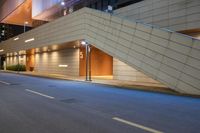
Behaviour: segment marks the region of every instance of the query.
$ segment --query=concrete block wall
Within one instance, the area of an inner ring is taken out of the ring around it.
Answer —
[[[113,79],[117,80],[128,81],[140,82],[147,83],[154,83],[159,84],[159,82],[154,80],[146,75],[142,73],[134,68],[119,60],[115,58],[113,60]]]
[[[8,66],[13,65],[17,65],[18,63],[18,57],[16,56],[10,56],[6,58],[6,65]],[[19,56],[19,64],[25,65],[26,63],[26,56],[25,55],[23,56]]]
[[[7,66],[14,65],[18,64],[18,61],[17,56],[13,56],[11,57],[7,57],[6,60],[6,64]]]
[[[65,49],[63,50],[50,52],[38,53],[35,56],[35,66],[34,71],[41,73],[58,74],[70,76],[79,76],[79,49],[75,48],[77,49],[69,48],[71,49]],[[68,67],[59,67],[59,65],[68,65]]]
[[[117,16],[113,16],[102,12],[88,9],[87,13],[86,26],[87,32],[86,39],[89,40],[89,43],[93,44],[98,48],[116,58],[140,71],[154,79],[179,92],[189,94],[193,94],[200,95],[200,69],[196,66],[199,66],[200,62],[198,58],[200,55],[200,41],[185,35],[167,30],[159,29],[155,27],[124,19]]]
[[[195,94],[200,95],[200,71],[199,67],[200,63],[200,41],[178,33],[172,32],[136,22],[128,20],[118,16],[113,16],[107,13],[87,8],[84,8],[69,15],[37,28],[19,36],[21,38],[17,41],[13,41],[13,38],[0,44],[0,49],[5,49],[0,54],[5,54],[11,52],[15,52],[18,50],[23,50],[55,44],[59,44],[76,40],[85,39],[91,44],[101,50],[142,72],[148,76],[179,92],[189,94]],[[27,43],[24,43],[24,39],[35,37],[35,41]]]
[[[200,28],[200,1],[198,0],[144,0],[144,1],[125,7],[119,9],[114,12],[117,15],[122,16],[131,20],[139,20],[145,23],[151,24],[162,27],[163,28],[168,28],[174,31],[180,31],[184,30]]]
[[[14,41],[15,37],[3,42],[1,42],[0,47],[0,49],[2,49],[5,51],[0,53],[1,54],[16,52],[20,51],[21,50],[26,50],[36,48],[44,47],[52,45],[61,44],[68,42],[70,42],[83,39],[85,34],[84,20],[84,12],[80,10],[73,14],[68,15],[67,17],[63,17],[54,21],[50,23],[45,24],[32,30],[25,33],[18,35],[19,39],[16,41]],[[34,38],[34,41],[26,43],[25,44],[25,40],[31,39]]]

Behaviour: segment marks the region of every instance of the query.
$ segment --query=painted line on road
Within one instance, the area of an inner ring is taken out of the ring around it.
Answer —
[[[51,99],[55,99],[55,97],[49,96],[45,94],[40,93],[32,90],[26,89],[25,90],[27,91],[41,96]]]
[[[10,85],[12,84],[4,81],[0,81],[0,83],[8,85]]]
[[[136,127],[149,132],[154,133],[165,133],[161,131],[160,131],[147,127],[144,126],[139,124],[128,121],[117,117],[113,117],[112,119],[117,121],[131,126]]]

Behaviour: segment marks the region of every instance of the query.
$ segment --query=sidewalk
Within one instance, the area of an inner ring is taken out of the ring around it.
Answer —
[[[85,81],[85,77],[83,76],[78,77],[80,76],[75,77],[62,75],[56,74],[49,74],[34,72],[21,72],[7,71],[2,71],[0,72],[12,73],[24,75],[31,76],[47,78],[56,79],[66,80],[70,80],[82,82],[87,82],[92,83],[105,85],[109,85],[122,88],[131,89],[147,91],[158,92],[163,93],[176,94],[178,93],[174,91],[163,85],[154,83],[144,82],[126,81],[117,80],[113,80],[112,77],[92,77],[92,81]]]

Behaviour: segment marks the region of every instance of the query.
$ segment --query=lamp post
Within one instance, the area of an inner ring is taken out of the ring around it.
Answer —
[[[25,21],[24,24],[24,34],[26,31],[26,26],[28,23],[28,21]]]
[[[17,65],[18,63],[17,68],[17,73],[19,73],[20,69],[19,71],[20,59],[20,55],[18,54],[20,54],[18,50],[17,55]]]
[[[91,61],[90,56],[91,52],[91,48],[90,44],[89,44],[85,41],[81,41],[81,44],[85,46],[86,50],[86,81],[92,81],[91,78]]]
[[[0,56],[0,71],[2,68],[2,56]]]

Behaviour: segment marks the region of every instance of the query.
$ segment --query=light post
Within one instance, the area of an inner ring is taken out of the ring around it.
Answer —
[[[81,41],[81,44],[85,46],[86,50],[86,81],[92,81],[91,78],[91,61],[90,56],[91,52],[91,48],[90,44],[89,44],[85,41]]]
[[[2,56],[0,56],[0,70],[2,70]]]
[[[60,4],[62,6],[61,9],[61,16],[65,16],[67,14],[66,9],[65,3],[66,4],[64,0],[62,0]]]
[[[24,24],[24,34],[26,31],[26,25],[28,25],[28,21],[25,21]]]
[[[17,73],[19,73],[20,69],[19,71],[20,59],[20,55],[18,54],[20,54],[18,50],[17,55],[17,65],[18,63],[17,68]]]

